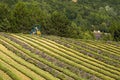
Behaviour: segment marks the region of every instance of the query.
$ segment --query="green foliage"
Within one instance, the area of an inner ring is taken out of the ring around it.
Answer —
[[[14,80],[21,80],[17,77],[19,76],[17,76],[7,68],[3,65],[0,63],[0,69],[2,70],[7,74]]]
[[[18,2],[18,1],[22,1],[20,0],[0,0],[0,2],[5,3],[6,3],[10,6]]]
[[[94,38],[93,34],[89,31],[87,31],[83,34],[83,36],[84,34],[83,39],[89,40],[87,39],[94,39]]]
[[[70,22],[67,17],[63,14],[59,12],[56,11],[52,13],[50,19],[49,17],[49,22],[47,23],[47,27],[44,27],[44,31],[46,28],[46,33],[49,34],[61,36],[67,37],[68,31],[68,30],[70,27]],[[47,21],[48,21],[48,20],[47,19]]]
[[[0,80],[4,80],[2,76],[0,74]]]
[[[29,24],[29,14],[26,4],[22,2],[20,2],[16,4],[14,9],[13,12],[12,16],[14,16],[12,18],[14,23],[13,24],[14,28],[16,28],[15,32],[20,32],[23,30],[26,31],[24,30],[25,26],[28,27],[30,26],[28,26]],[[20,31],[18,31],[18,30],[19,30]]]
[[[68,34],[69,32],[68,37],[75,38],[82,38],[83,37],[82,34],[83,36],[83,32],[81,28],[82,27],[78,27],[75,22],[72,22],[68,30]]]
[[[104,33],[106,34],[102,34],[102,36],[101,40],[110,41],[114,40],[113,39],[112,35],[109,33]]]
[[[111,33],[115,41],[120,41],[120,21],[113,21],[113,22],[110,28]]]
[[[8,17],[9,9],[7,5],[8,4],[0,3],[0,21],[1,21],[6,18]]]
[[[7,4],[1,3],[0,4],[0,31],[8,31],[9,27],[10,28],[9,15],[9,9]]]
[[[38,4],[39,5],[38,3],[34,2],[20,2],[16,4],[14,10],[12,12],[12,22],[11,22],[13,26],[12,28],[12,32],[21,32],[28,33],[31,29],[34,24],[43,24],[44,26],[44,19],[46,19],[46,17],[47,17],[45,12],[41,12],[43,11],[39,8]]]
[[[120,7],[119,5],[120,1],[118,0],[115,1],[111,0],[107,1],[99,0],[81,0],[75,3],[70,0],[10,0],[1,0],[0,3],[0,31],[7,32],[16,32],[29,33],[32,28],[33,25],[35,24],[39,24],[42,26],[41,30],[42,34],[49,34],[67,37],[78,38],[79,38],[92,39],[90,37],[91,33],[88,38],[85,37],[84,34],[88,36],[86,31],[90,32],[94,30],[101,30],[99,31],[110,33],[109,28],[111,26],[112,26],[111,22],[117,18],[120,18],[120,10],[119,12]],[[119,32],[115,33],[118,34]]]

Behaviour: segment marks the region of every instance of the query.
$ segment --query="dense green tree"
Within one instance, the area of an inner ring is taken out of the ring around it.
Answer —
[[[71,24],[68,30],[68,37],[75,38],[83,38],[83,32],[81,28],[82,27],[78,27],[75,22],[71,22]]]
[[[120,21],[113,21],[111,27],[110,25],[110,30],[113,37],[115,41],[120,41]]]
[[[51,17],[51,21],[52,25],[50,29],[52,30],[51,33],[56,35],[63,36],[67,36],[67,30],[68,30],[70,26],[70,22],[67,17],[63,14],[59,12],[56,11],[52,13]]]
[[[13,5],[19,1],[22,1],[20,0],[0,0],[0,2],[5,3],[6,3],[10,6]]]
[[[36,2],[33,1],[31,2],[20,2],[16,4],[13,10],[11,16],[12,14],[12,22],[10,23],[14,26],[10,29],[12,29],[12,31],[17,32],[23,32],[27,33],[30,32],[30,31],[35,24],[38,24],[44,26],[45,25],[45,21],[47,17],[46,14],[46,12],[42,11],[40,7],[39,8],[39,3],[35,1]]]
[[[22,2],[20,2],[16,4],[14,9],[13,10],[12,14],[13,24],[14,27],[12,28],[16,28],[15,32],[16,32],[26,31],[26,26],[28,29],[29,25],[29,13],[27,8],[26,3]]]
[[[83,39],[87,39],[85,40],[92,39],[90,40],[94,39],[94,38],[93,34],[89,31],[85,31],[83,35]]]
[[[116,41],[117,38],[119,38],[119,28],[115,28],[113,31],[109,31],[109,28],[120,25],[118,23],[118,22],[120,19],[120,0],[96,0],[79,0],[76,2],[71,1],[73,0],[0,0],[0,31],[20,32],[22,32],[29,33],[33,26],[33,25],[38,24],[42,25],[41,30],[43,34],[50,34],[57,35],[61,36],[68,37],[91,39],[92,31],[96,29],[106,33],[107,32],[108,33],[112,32],[111,33]],[[115,21],[114,24],[111,22]]]
[[[9,16],[10,11],[9,13],[9,8],[7,4],[1,3],[0,4],[0,31],[8,31],[11,26],[10,25],[9,18],[10,14]]]

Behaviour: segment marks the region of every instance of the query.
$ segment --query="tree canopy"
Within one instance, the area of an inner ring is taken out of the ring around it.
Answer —
[[[86,35],[90,33],[94,30],[99,30],[105,33],[112,33],[110,34],[114,36],[114,38],[116,37],[113,35],[118,35],[117,37],[118,39],[116,40],[120,40],[119,38],[119,29],[120,27],[114,28],[113,27],[119,26],[118,22],[120,21],[120,0],[75,0],[78,2],[73,2],[73,0],[0,0],[0,31],[13,32],[20,32],[29,33],[29,32],[34,24],[39,24],[43,27],[42,28],[41,30],[43,34],[49,34],[67,37],[80,38],[87,38],[83,35]],[[116,33],[116,29],[118,32],[118,33]],[[113,31],[110,30],[113,28]],[[92,37],[87,37],[90,38]]]

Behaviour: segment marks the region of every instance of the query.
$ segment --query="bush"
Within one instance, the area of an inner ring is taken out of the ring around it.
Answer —
[[[90,40],[94,39],[94,37],[92,33],[93,32],[87,31],[85,31],[83,35],[83,39],[88,39],[86,40],[90,39]]]
[[[8,5],[3,3],[0,3],[0,32],[3,31],[1,32],[6,31],[8,31],[9,30],[11,26],[9,20],[9,16],[10,14]]]
[[[116,41],[120,41],[120,23],[119,25],[120,21],[113,21],[110,27],[110,31],[112,35],[114,40]]]
[[[109,33],[104,33],[101,38],[101,40],[110,41],[114,40],[113,39],[112,35]]]

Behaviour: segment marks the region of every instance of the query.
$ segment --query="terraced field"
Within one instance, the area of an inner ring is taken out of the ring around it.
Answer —
[[[33,35],[23,34],[16,34],[0,33],[0,80],[120,80],[120,42],[115,42],[95,41],[86,40],[74,39],[67,38],[52,36],[43,36],[41,37]]]

